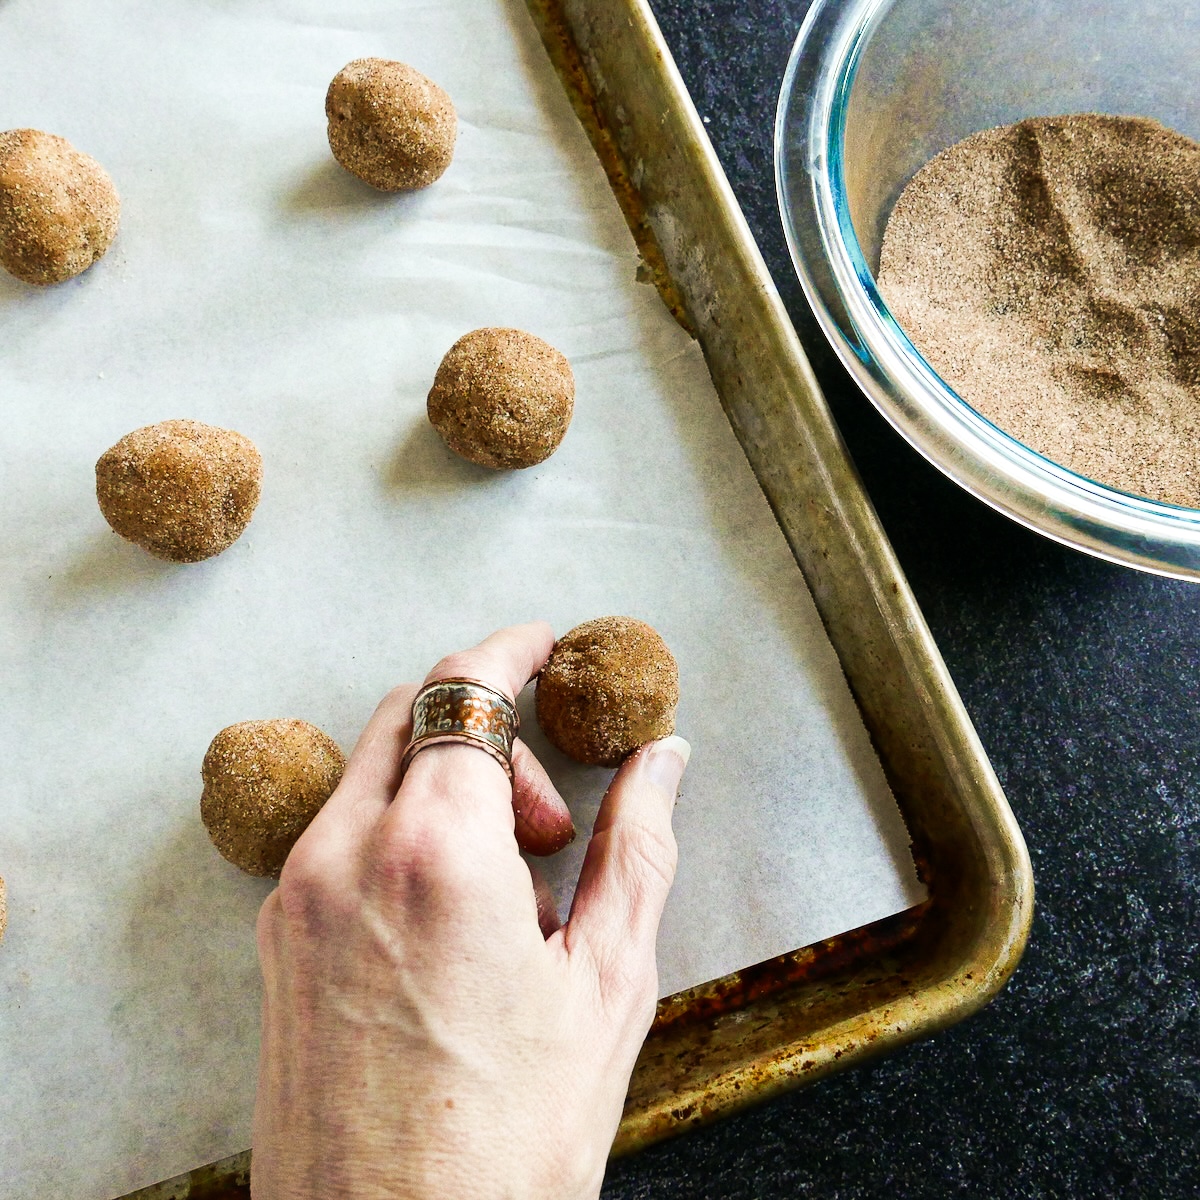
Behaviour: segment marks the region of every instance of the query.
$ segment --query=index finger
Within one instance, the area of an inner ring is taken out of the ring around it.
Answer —
[[[413,756],[386,820],[402,820],[410,803],[427,811],[433,804],[442,809],[444,819],[476,820],[482,812],[499,812],[511,831],[513,824],[513,786],[499,763],[475,747],[448,742],[426,748]],[[549,625],[541,621],[498,630],[475,647],[443,657],[426,676],[425,684],[462,677],[487,685],[513,701],[529,680],[541,669],[554,646],[554,634]]]
[[[425,677],[425,684],[453,678],[465,678],[479,681],[498,690],[514,702],[527,683],[539,672],[549,656],[554,644],[553,630],[546,622],[534,622],[501,629],[491,634],[475,647],[448,655],[439,661]]]
[[[413,700],[419,690],[409,684],[394,688],[379,705],[354,747],[340,785],[312,823],[318,829],[309,840],[339,828],[358,841],[392,805],[401,786],[400,759],[411,733]],[[478,647],[443,658],[426,677],[426,683],[459,675],[479,679],[514,700],[527,681],[542,667],[554,643],[553,631],[543,622],[505,628],[489,636]],[[536,853],[559,848],[573,833],[570,817],[548,781],[527,752],[516,756],[522,772],[517,787],[523,815],[520,843],[530,842]]]

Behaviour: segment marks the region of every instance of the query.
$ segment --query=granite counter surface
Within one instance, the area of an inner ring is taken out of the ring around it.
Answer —
[[[1026,836],[1036,875],[1038,907],[1029,948],[1010,985],[991,1006],[962,1025],[883,1060],[612,1165],[602,1194],[608,1200],[654,1197],[1067,1197],[1193,1197],[1200,1193],[1200,650],[1200,586],[1141,575],[1059,547],[992,512],[939,475],[882,422],[837,363],[811,317],[788,258],[775,202],[771,141],[776,98],[792,42],[807,8],[806,0],[654,0],[655,13],[809,354],[862,475]]]

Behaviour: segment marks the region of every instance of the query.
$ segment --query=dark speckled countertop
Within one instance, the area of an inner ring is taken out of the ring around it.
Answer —
[[[1010,985],[987,1009],[957,1027],[872,1064],[612,1165],[604,1190],[606,1200],[652,1197],[1106,1197],[1200,1197],[1200,631],[1200,585],[1162,580],[1090,559],[1019,528],[945,481],[886,426],[843,373],[812,319],[788,258],[776,206],[770,141],[778,88],[806,0],[652,0],[659,21],[936,639],[1024,831],[1034,865],[1038,907],[1029,948]]]

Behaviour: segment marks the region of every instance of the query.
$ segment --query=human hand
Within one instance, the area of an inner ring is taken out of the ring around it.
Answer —
[[[377,1197],[566,1200],[597,1196],[635,1059],[653,1017],[657,997],[656,934],[676,863],[670,813],[690,748],[675,737],[645,747],[620,767],[600,807],[568,921],[559,929],[552,902],[518,853],[518,839],[532,850],[557,848],[571,836],[566,807],[526,746],[513,747],[514,785],[497,762],[469,745],[434,745],[415,755],[401,783],[399,759],[410,735],[414,687],[404,686],[386,696],[358,741],[339,787],[292,851],[259,917],[258,936],[265,986],[259,1084],[255,1116],[252,1191],[257,1200],[372,1200]],[[551,629],[540,623],[501,630],[473,649],[441,660],[426,682],[458,676],[479,680],[513,698],[540,669],[554,644]]]

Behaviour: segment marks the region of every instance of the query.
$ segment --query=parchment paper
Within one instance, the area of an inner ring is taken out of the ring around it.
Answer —
[[[637,257],[610,191],[519,1],[175,0],[0,0],[0,128],[31,126],[59,133],[106,165],[123,195],[122,232],[107,259],[75,282],[40,291],[0,276],[0,710],[0,873],[9,881],[10,929],[0,952],[0,1196],[111,1198],[249,1145],[260,996],[252,922],[271,884],[245,877],[212,850],[198,817],[200,759],[217,730],[240,719],[299,715],[349,747],[383,691],[504,623],[544,616],[560,631],[595,615],[633,614],[660,629],[682,667],[680,730],[696,747],[676,815],[681,866],[660,942],[664,994],[892,913],[920,899],[903,828],[808,593],[721,411],[699,352],[636,275]],[[235,428],[254,439],[266,460],[263,498],[248,533],[220,558],[189,567],[159,563],[110,533],[94,504],[94,459],[131,428],[181,416]],[[424,398],[443,351],[464,331],[491,323],[529,328],[567,353],[577,375],[577,415],[558,454],[528,472],[491,474],[454,458],[425,423]],[[324,139],[323,93],[348,59],[371,54],[407,60],[448,88],[462,121],[454,165],[432,190],[405,198],[375,194],[333,164]],[[572,766],[541,741],[526,703],[527,733],[587,830],[609,773]],[[552,868],[565,907],[583,841]]]

